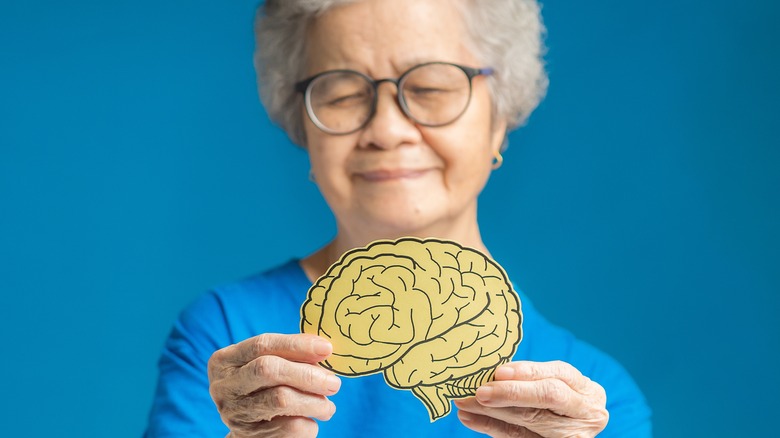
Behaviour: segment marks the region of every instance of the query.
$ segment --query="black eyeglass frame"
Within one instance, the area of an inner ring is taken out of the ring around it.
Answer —
[[[494,73],[493,68],[474,68],[452,63],[435,61],[415,65],[403,73],[397,78],[385,78],[376,80],[358,71],[346,69],[331,70],[322,72],[300,81],[295,84],[295,91],[304,95],[304,103],[308,117],[320,130],[333,135],[348,135],[363,129],[373,118],[376,112],[379,93],[378,87],[381,83],[388,82],[395,84],[397,89],[397,102],[405,115],[417,124],[428,127],[438,127],[448,125],[458,120],[468,108],[473,92],[472,82],[474,77],[482,75],[488,76]],[[434,124],[421,122],[411,114],[401,89],[405,79],[415,70],[430,65],[450,65],[458,68],[467,76],[469,84],[469,94],[468,99],[462,110],[451,120],[447,122]],[[369,114],[365,121],[358,127],[347,132],[339,132],[328,128],[321,123],[314,112],[311,103],[311,84],[320,77],[335,73],[352,73],[361,76],[373,87],[373,97]]]

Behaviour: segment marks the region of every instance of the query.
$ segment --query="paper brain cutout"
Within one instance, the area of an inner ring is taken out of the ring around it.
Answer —
[[[520,302],[503,269],[480,252],[447,241],[404,238],[396,241],[377,241],[364,248],[350,251],[311,287],[301,310],[301,331],[329,339],[333,346],[333,354],[320,365],[341,375],[353,377],[383,372],[386,382],[394,388],[410,390],[426,407],[432,422],[451,411],[450,400],[474,395],[480,385],[490,380],[496,367],[509,361],[522,338]]]

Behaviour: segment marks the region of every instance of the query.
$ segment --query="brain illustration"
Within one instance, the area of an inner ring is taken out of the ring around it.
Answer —
[[[450,400],[474,395],[480,385],[490,380],[496,367],[507,362],[514,354],[522,336],[520,302],[503,269],[484,254],[453,242],[430,239],[403,238],[396,241],[381,241],[349,252],[312,286],[301,310],[301,332],[319,335],[330,340],[333,346],[333,354],[320,365],[341,375],[354,377],[382,372],[387,383],[394,388],[409,390],[425,405],[432,421],[450,413]]]

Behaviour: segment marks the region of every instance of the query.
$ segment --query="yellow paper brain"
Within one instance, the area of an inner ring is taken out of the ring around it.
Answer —
[[[395,388],[411,390],[425,405],[432,421],[450,412],[450,399],[474,395],[477,387],[491,378],[494,370],[513,356],[522,336],[520,303],[503,269],[481,253],[448,241],[405,239],[375,242],[364,249],[350,251],[313,285],[302,308],[301,330],[331,340],[334,353],[321,365],[335,372],[347,376],[357,376],[383,372],[387,383]]]

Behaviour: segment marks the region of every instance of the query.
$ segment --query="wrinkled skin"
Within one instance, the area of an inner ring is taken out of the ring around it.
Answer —
[[[470,105],[456,122],[442,127],[424,127],[407,119],[396,103],[396,88],[384,83],[379,92],[376,114],[368,126],[352,134],[335,136],[322,132],[305,117],[306,146],[316,183],[336,219],[338,230],[335,240],[301,263],[310,280],[314,281],[345,252],[376,240],[409,236],[446,238],[487,253],[477,225],[477,197],[490,176],[493,157],[500,149],[508,122],[494,115],[485,77],[476,77]],[[232,438],[268,436],[312,437],[318,433],[314,419],[329,420],[336,408],[327,398],[339,391],[339,379],[315,364],[330,356],[333,346],[317,336],[263,334],[215,352],[209,363],[210,392]],[[484,67],[458,35],[466,35],[459,13],[450,0],[365,0],[331,10],[313,21],[307,40],[307,75],[340,68],[356,69],[374,78],[395,78],[412,65],[427,61],[446,61],[474,67]],[[500,366],[493,381],[479,388],[475,397],[456,402],[464,426],[497,437],[592,437],[604,428],[608,420],[604,390],[568,364],[519,362]]]
[[[264,334],[217,351],[209,361],[210,392],[224,422],[230,429],[229,438],[259,437],[316,437],[319,429],[313,418],[325,421],[331,418],[337,407],[326,398],[338,392],[341,382],[333,373],[315,364],[331,355],[332,347],[329,342],[317,336]],[[481,386],[474,397],[455,401],[459,418],[466,427],[493,437],[594,437],[606,427],[609,415],[605,407],[606,395],[602,387],[583,375],[569,364],[560,361],[540,363],[523,361],[510,363],[498,368],[493,381]]]
[[[230,429],[229,438],[260,437],[316,437],[319,428],[313,418],[325,421],[331,418],[335,411],[335,405],[326,397],[337,393],[340,387],[340,379],[316,363],[325,359],[333,352],[331,344],[319,337],[305,334],[293,335],[263,334],[224,348],[213,354],[208,365],[210,392],[223,421]]]
[[[564,362],[558,361],[541,363],[524,361],[507,364],[497,369],[494,380],[477,389],[476,397],[456,401],[459,418],[464,425],[476,431],[495,437],[543,437],[547,438],[580,437],[594,437],[606,427],[609,415],[606,409],[606,395],[604,389],[597,383],[584,376],[574,367]]]

